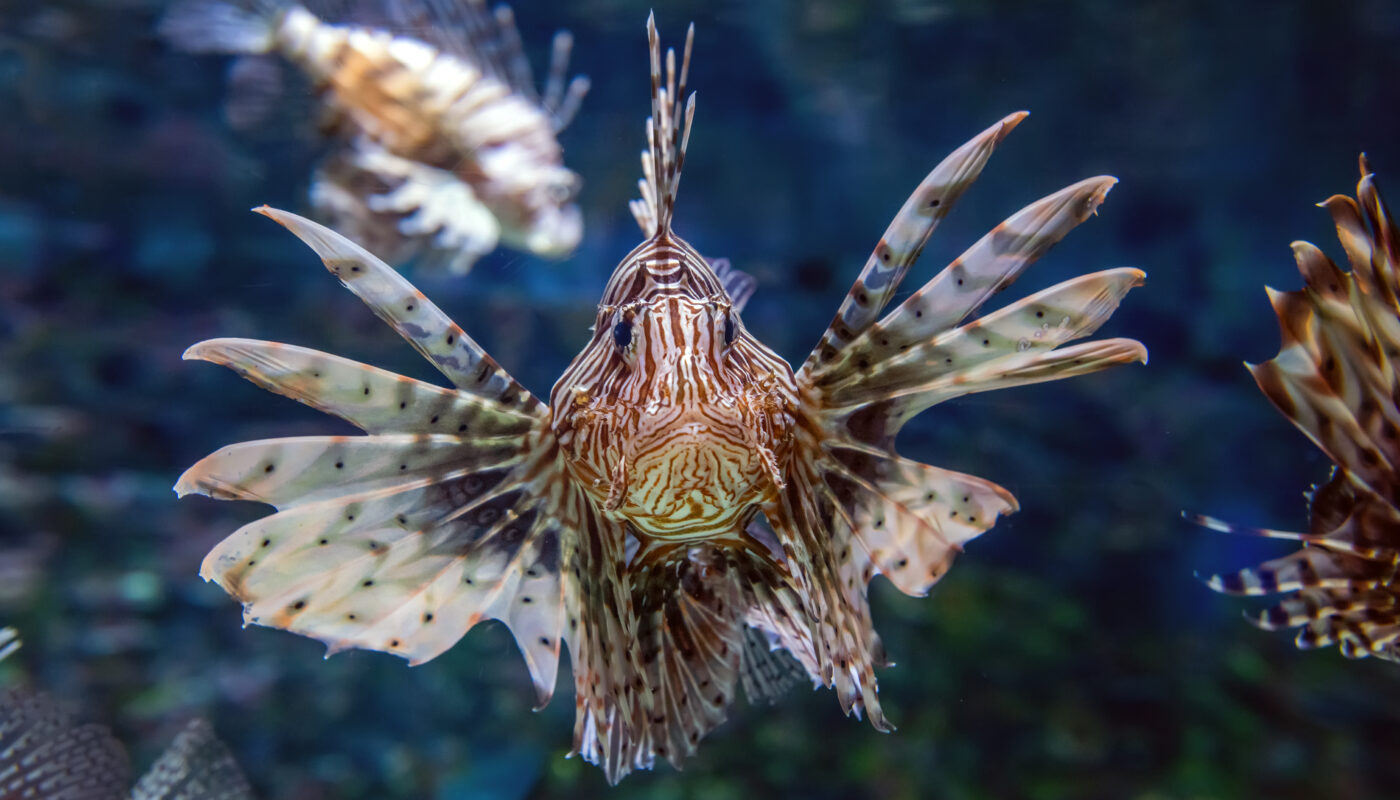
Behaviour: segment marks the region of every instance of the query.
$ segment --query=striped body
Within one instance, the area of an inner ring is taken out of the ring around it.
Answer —
[[[727,713],[741,685],[763,692],[795,671],[835,692],[841,708],[888,732],[874,671],[888,663],[866,597],[869,581],[882,574],[904,593],[922,595],[945,574],[964,545],[1017,507],[1010,493],[990,481],[901,458],[894,449],[897,432],[912,416],[950,397],[1084,374],[1147,358],[1142,344],[1124,338],[1070,343],[1093,333],[1144,275],[1122,268],[1080,276],[978,317],[978,308],[1099,207],[1114,178],[1084,180],[1022,208],[888,314],[885,309],[931,232],[1024,113],[1007,116],[952,153],[922,180],[886,231],[814,355],[796,372],[748,333],[739,316],[753,280],[703,256],[674,233],[671,222],[695,104],[685,98],[691,36],[678,69],[673,51],[663,61],[654,24],[648,20],[652,104],[639,198],[630,205],[645,241],[622,260],[603,292],[592,336],[542,404],[435,305],[383,262],[337,233],[286,212],[263,210],[313,247],[329,269],[453,383],[450,390],[307,349],[247,340],[213,340],[192,347],[185,355],[231,366],[256,383],[348,420],[368,435],[270,440],[229,446],[189,468],[176,490],[272,503],[279,512],[236,531],[207,556],[201,572],[243,602],[245,620],[321,638],[334,651],[352,646],[381,650],[421,663],[441,654],[483,618],[503,620],[521,648],[542,705],[553,693],[562,645],[569,647],[576,703],[574,749],[614,781],[663,757],[679,767]]]

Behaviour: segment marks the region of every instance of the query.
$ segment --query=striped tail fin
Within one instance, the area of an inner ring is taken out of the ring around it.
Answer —
[[[1290,594],[1275,605],[1247,618],[1264,629],[1301,628],[1295,641],[1301,649],[1337,644],[1347,658],[1376,657],[1400,662],[1400,506],[1400,371],[1400,233],[1388,214],[1363,155],[1356,199],[1337,195],[1320,204],[1331,213],[1351,269],[1345,272],[1312,244],[1297,241],[1291,245],[1305,288],[1288,292],[1267,291],[1279,321],[1282,343],[1277,357],[1248,368],[1268,400],[1337,464],[1331,480],[1311,494],[1308,533],[1240,528],[1207,516],[1195,520],[1212,529],[1302,541],[1303,549],[1251,568],[1205,578],[1213,590],[1244,595]]]
[[[650,53],[651,99],[652,113],[646,124],[648,148],[642,155],[643,178],[639,183],[641,198],[630,202],[629,207],[645,234],[651,237],[665,236],[670,233],[677,193],[694,115],[694,92],[686,99],[683,118],[677,100],[685,95],[694,35],[694,24],[688,28],[679,74],[676,69],[674,49],[667,49],[665,83],[662,82],[660,46],[653,14],[649,14],[647,25]]]

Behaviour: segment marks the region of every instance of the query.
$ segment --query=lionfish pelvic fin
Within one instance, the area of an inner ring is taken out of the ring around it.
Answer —
[[[660,45],[653,14],[648,17],[647,28],[649,40],[652,114],[646,122],[648,148],[642,155],[643,178],[639,183],[641,198],[630,202],[629,207],[645,235],[655,238],[667,236],[670,232],[677,192],[694,115],[694,92],[685,100],[683,117],[677,99],[685,95],[694,34],[693,22],[688,29],[678,77],[673,49],[667,49],[665,84],[662,83]]]

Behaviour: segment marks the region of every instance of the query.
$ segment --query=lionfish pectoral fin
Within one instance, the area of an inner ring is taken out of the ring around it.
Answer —
[[[424,435],[384,434],[359,437],[310,437],[252,442],[224,448],[189,468],[176,490],[268,502],[280,510],[235,532],[208,553],[200,573],[243,602],[246,622],[289,630],[325,641],[332,652],[353,647],[391,652],[419,665],[443,653],[481,619],[495,618],[507,623],[523,652],[542,702],[555,685],[562,618],[559,565],[562,530],[549,514],[549,478],[531,477],[532,454],[519,444]]]
[[[836,498],[844,498],[837,518],[848,527],[853,546],[847,555],[850,571],[867,583],[874,573],[883,574],[903,593],[921,597],[945,574],[966,543],[992,527],[1000,516],[1016,512],[1018,505],[1009,491],[985,479],[892,456],[874,457],[866,453],[833,447],[829,458],[821,461],[826,487]]]
[[[283,343],[248,339],[222,338],[201,342],[185,350],[184,360],[200,360],[227,366],[258,386],[336,416],[369,433],[442,434],[474,438],[512,436],[520,437],[532,429],[537,417],[464,392],[447,389],[335,355]]]
[[[679,769],[703,736],[725,720],[727,707],[735,698],[743,649],[743,615],[738,574],[728,555],[708,546],[676,546],[673,557],[652,569],[632,589],[638,623],[637,638],[651,700],[647,725],[652,750]]]
[[[556,682],[563,613],[559,563],[566,536],[552,510],[566,480],[555,462],[547,410],[526,393],[417,290],[372,255],[332,231],[289,213],[263,210],[315,248],[330,269],[460,387],[450,391],[314,350],[251,340],[214,340],[191,347],[186,356],[228,365],[257,384],[343,418],[369,432],[368,436],[312,436],[249,442],[224,447],[192,466],[178,481],[175,491],[266,502],[279,510],[238,530],[209,552],[200,573],[243,602],[245,622],[290,630],[325,641],[330,652],[353,647],[391,652],[419,664],[438,656],[482,619],[497,618],[509,627],[523,652],[541,703],[548,699]]]
[[[1009,115],[991,126],[950,154],[925,177],[898,212],[867,261],[818,346],[808,358],[802,369],[810,373],[831,362],[851,340],[865,331],[880,315],[923,248],[933,231],[965,191],[976,181],[994,149],[1028,114],[1023,111]]]
[[[850,573],[850,558],[840,563],[844,529],[832,530],[836,515],[829,490],[824,490],[800,464],[788,477],[787,486],[775,501],[765,505],[762,512],[787,557],[782,571],[800,603],[774,631],[781,637],[797,632],[800,638],[784,645],[806,667],[816,683],[834,688],[841,708],[848,715],[866,715],[874,728],[885,732],[894,731],[879,702],[874,667],[885,660],[883,647],[873,627],[864,585],[869,580]]]
[[[278,222],[312,248],[322,260],[326,268],[427,359],[459,389],[525,413],[537,413],[543,405],[490,357],[483,348],[409,282],[381,260],[363,248],[326,227],[292,213],[263,206],[253,210]]]
[[[745,695],[751,705],[772,705],[791,689],[807,680],[808,674],[802,663],[791,653],[779,645],[777,638],[758,628],[745,626],[743,640],[743,654],[740,667],[740,676]]]

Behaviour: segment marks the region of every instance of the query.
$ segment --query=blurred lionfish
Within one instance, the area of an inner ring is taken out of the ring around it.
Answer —
[[[19,650],[22,644],[17,632],[12,628],[6,627],[0,629],[0,661],[2,661]]]
[[[0,692],[0,797],[52,800],[251,800],[252,791],[234,759],[208,723],[200,719],[191,720],[145,775],[132,788],[129,755],[107,728],[94,724],[76,725],[48,696],[17,689]]]
[[[1124,338],[1060,346],[1095,331],[1144,273],[1117,268],[1068,281],[980,318],[967,317],[1098,207],[1114,178],[1090,178],[1036,202],[1000,225],[889,314],[881,315],[927,238],[1024,113],[1009,115],[954,152],[925,178],[890,225],[815,351],[798,373],[750,334],[739,315],[753,282],[737,270],[717,269],[672,230],[673,211],[694,110],[693,94],[682,110],[693,36],[688,34],[678,80],[674,51],[666,53],[664,82],[656,29],[648,19],[652,96],[640,198],[631,207],[647,239],[622,260],[604,291],[591,339],[542,405],[427,298],[370,253],[328,229],[284,211],[260,209],[311,246],[335,275],[453,382],[451,391],[321,352],[272,342],[222,338],[194,345],[185,356],[230,366],[255,383],[345,419],[370,434],[269,440],[232,445],[201,460],[180,478],[175,491],[272,503],[279,511],[234,533],[208,555],[201,572],[243,602],[245,621],[319,637],[333,651],[356,646],[398,654],[417,664],[433,659],[486,617],[503,621],[517,638],[543,706],[554,692],[561,642],[571,648],[576,696],[574,748],[614,781],[662,756],[678,767],[725,714],[739,684],[763,687],[770,655],[794,660],[815,684],[833,687],[846,714],[866,712],[877,729],[891,730],[877,699],[874,669],[887,663],[865,597],[869,580],[881,573],[907,594],[924,595],[966,543],[1017,507],[1010,493],[988,481],[899,458],[892,443],[905,421],[940,401],[968,393],[1062,378],[1147,358],[1142,344]]]
[[[326,128],[343,140],[315,173],[311,193],[316,212],[355,237],[384,248],[395,263],[417,256],[463,274],[499,242],[546,258],[562,258],[573,252],[582,237],[581,215],[574,201],[581,179],[564,166],[556,134],[570,123],[589,85],[581,76],[564,85],[573,38],[565,31],[556,35],[544,95],[538,94],[509,7],[501,5],[492,16],[479,0],[382,0],[387,24],[421,33],[423,39],[397,36],[379,28],[329,24],[291,0],[186,0],[162,20],[161,32],[180,47],[196,52],[277,53],[306,72],[326,102]]]
[[[1274,359],[1248,368],[1269,400],[1336,463],[1329,482],[1311,491],[1309,533],[1240,528],[1211,517],[1194,518],[1210,528],[1302,541],[1302,550],[1237,573],[1210,576],[1206,583],[1218,592],[1245,595],[1292,593],[1276,605],[1246,619],[1267,630],[1301,627],[1294,641],[1304,650],[1339,643],[1342,654],[1353,659],[1372,656],[1400,662],[1400,588],[1395,584],[1400,556],[1400,406],[1400,237],[1377,191],[1363,154],[1356,200],[1337,194],[1321,204],[1331,213],[1352,271],[1345,272],[1315,246],[1302,240],[1291,245],[1306,288],[1289,292],[1267,291],[1281,327],[1282,347]]]

